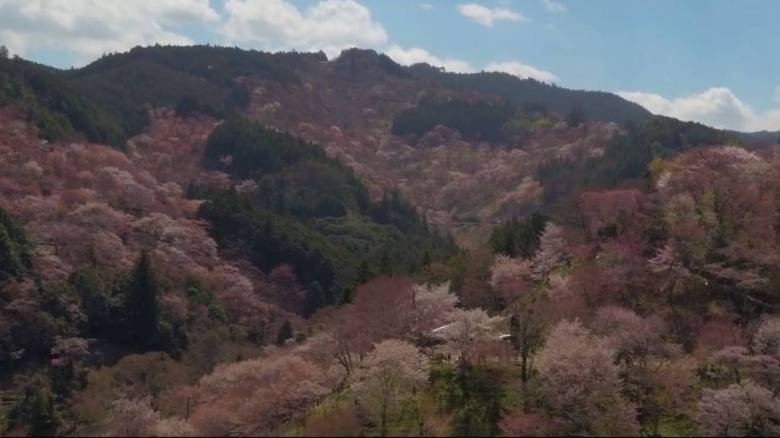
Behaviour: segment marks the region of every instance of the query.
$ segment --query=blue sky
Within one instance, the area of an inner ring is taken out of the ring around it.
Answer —
[[[0,43],[8,45],[13,53],[58,66],[81,65],[107,51],[125,50],[137,44],[206,42],[267,50],[324,50],[332,57],[345,47],[358,46],[383,50],[402,64],[425,61],[456,71],[497,70],[573,88],[614,91],[647,107],[651,111],[734,129],[780,129],[780,24],[780,1],[739,0],[496,0],[492,1],[394,0],[134,0],[130,2],[108,2],[97,0],[0,0]]]

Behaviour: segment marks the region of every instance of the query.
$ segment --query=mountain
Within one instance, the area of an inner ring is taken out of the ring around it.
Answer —
[[[320,436],[655,435],[776,434],[780,324],[779,200],[780,176],[774,133],[738,133],[654,115],[610,93],[570,90],[497,73],[451,74],[423,64],[405,68],[373,50],[350,49],[331,61],[324,54],[268,53],[231,48],[154,46],[106,56],[81,69],[60,70],[18,59],[0,59],[0,276],[0,433],[10,435],[265,435]]]
[[[519,107],[541,105],[551,111],[566,115],[576,107],[581,107],[591,120],[622,123],[640,123],[647,122],[653,117],[651,113],[636,103],[630,102],[612,93],[568,89],[546,84],[533,79],[522,79],[506,73],[490,72],[467,74],[447,72],[426,64],[417,64],[408,68],[414,76],[456,91],[467,91],[500,96]]]
[[[10,103],[21,104],[27,113],[27,119],[37,127],[41,137],[49,141],[72,138],[79,132],[91,141],[113,144],[118,147],[123,146],[126,137],[119,126],[118,120],[107,115],[104,110],[80,92],[54,69],[20,59],[11,60],[0,58],[0,77],[2,84],[0,91],[0,104],[6,105]]]
[[[124,139],[141,132],[149,123],[149,108],[165,106],[184,116],[194,112],[222,119],[237,113],[323,146],[328,155],[349,166],[365,183],[371,197],[378,201],[386,191],[398,188],[433,226],[455,234],[461,242],[484,239],[492,224],[533,210],[544,209],[563,194],[595,184],[615,185],[644,175],[651,160],[694,145],[734,140],[752,144],[757,137],[733,133],[697,135],[671,119],[655,117],[637,105],[609,93],[570,90],[500,73],[454,74],[421,64],[403,68],[386,56],[370,50],[350,49],[331,62],[322,54],[282,53],[273,54],[209,46],[178,47],[154,46],[108,55],[80,69],[61,71],[20,61],[6,61],[5,69],[24,69],[68,91],[66,99],[81,99],[79,104],[44,105],[49,113],[73,121],[64,131],[82,131],[89,140],[123,146]],[[86,104],[85,116],[69,114]],[[643,132],[629,141],[621,140],[635,130]],[[48,139],[67,136],[43,132]],[[573,113],[581,120],[569,123]],[[53,93],[43,90],[38,94],[49,96]],[[696,124],[702,133],[710,129]]]
[[[764,146],[780,144],[780,130],[776,131],[770,131],[762,130],[764,131],[748,132],[733,132],[737,137],[746,144],[757,146]]]

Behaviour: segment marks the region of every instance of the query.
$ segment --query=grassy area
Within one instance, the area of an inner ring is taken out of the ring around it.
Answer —
[[[658,432],[658,436],[665,437],[681,437],[694,436],[697,431],[695,425],[691,419],[684,415],[679,415],[681,416],[666,417],[660,421]]]

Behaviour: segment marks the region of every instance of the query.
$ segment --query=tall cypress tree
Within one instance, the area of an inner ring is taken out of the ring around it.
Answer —
[[[133,342],[142,348],[151,348],[158,339],[158,328],[159,312],[157,302],[159,289],[148,252],[143,251],[140,258],[133,271],[125,298],[130,332],[134,335]]]
[[[371,269],[367,260],[363,259],[360,263],[357,270],[357,274],[356,285],[361,285],[369,281],[374,275]]]
[[[283,346],[287,340],[293,338],[294,333],[293,332],[293,328],[289,320],[285,320],[284,324],[280,328],[277,336],[276,343],[277,346]]]
[[[12,279],[25,271],[29,265],[29,244],[23,230],[4,210],[0,209],[0,282]]]
[[[380,272],[382,275],[391,276],[394,274],[394,271],[388,250],[384,249],[381,255],[380,262]]]
[[[55,436],[59,425],[59,419],[54,404],[54,397],[49,388],[37,388],[30,403],[30,423],[31,427],[30,436]]]
[[[307,318],[314,314],[317,310],[327,304],[325,294],[319,282],[313,281],[307,286],[303,306],[303,316]]]

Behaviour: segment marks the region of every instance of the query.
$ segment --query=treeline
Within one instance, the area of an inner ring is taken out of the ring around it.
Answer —
[[[248,91],[234,79],[250,75],[277,81],[297,81],[297,76],[288,65],[295,65],[297,54],[271,54],[225,47],[199,46],[157,46],[150,47],[136,47],[128,52],[107,55],[81,69],[65,73],[66,78],[82,92],[119,121],[128,136],[136,134],[149,123],[141,107],[145,104],[175,108],[181,114],[196,111],[222,117],[234,111],[244,108],[249,102]]]
[[[522,79],[506,73],[488,72],[468,74],[444,72],[427,64],[416,64],[408,69],[416,77],[458,92],[474,92],[498,96],[519,107],[529,103],[541,103],[557,114],[567,114],[579,105],[593,120],[623,123],[644,123],[654,116],[638,104],[629,102],[614,94],[603,92],[572,90],[542,83],[533,79]]]
[[[110,144],[122,149],[127,138],[139,133],[149,122],[144,105],[175,108],[179,116],[199,112],[221,118],[245,108],[249,102],[249,95],[244,85],[236,82],[236,77],[251,76],[284,82],[298,82],[294,69],[303,66],[306,62],[319,60],[317,55],[290,53],[271,54],[225,47],[197,46],[182,47],[157,45],[152,47],[137,47],[126,53],[109,54],[80,69],[59,70],[19,59],[0,58],[0,105],[16,102],[21,103],[27,112],[29,120],[38,127],[41,137],[50,141],[74,139],[81,135],[91,142]]]
[[[693,122],[684,122],[671,118],[659,116],[642,125],[628,124],[626,134],[613,137],[606,146],[603,156],[598,158],[555,159],[543,163],[538,167],[537,176],[545,188],[545,197],[547,201],[553,201],[568,193],[588,187],[613,187],[619,184],[649,177],[651,162],[657,158],[661,159],[670,157],[693,147],[733,143],[739,142],[731,133]]]
[[[509,221],[494,227],[491,233],[488,244],[493,254],[502,254],[509,257],[532,258],[540,244],[540,237],[549,219],[545,214],[534,212],[521,221],[514,217]]]
[[[16,223],[4,210],[0,209],[0,284],[8,280],[12,280],[29,269],[30,261],[30,245],[21,226]]]
[[[392,133],[396,135],[423,135],[437,125],[443,125],[459,132],[464,139],[477,141],[504,142],[509,138],[504,127],[517,112],[515,107],[505,102],[491,102],[461,98],[453,98],[445,100],[428,99],[411,108],[396,114],[393,121]]]
[[[197,186],[190,187],[190,196],[209,200],[201,208],[200,215],[211,222],[213,236],[221,245],[242,250],[260,268],[267,271],[280,264],[290,264],[303,284],[308,286],[304,313],[309,314],[323,305],[347,301],[353,287],[380,273],[387,274],[413,272],[430,261],[448,255],[455,247],[451,240],[429,230],[425,222],[418,217],[413,208],[394,192],[387,193],[380,202],[371,202],[365,188],[349,168],[326,156],[320,148],[285,134],[272,131],[242,118],[233,118],[220,126],[208,138],[205,157],[207,168],[225,171],[234,177],[253,180],[256,187],[240,193],[232,189],[213,189]]]
[[[123,147],[125,136],[119,124],[102,112],[101,108],[84,98],[81,93],[52,69],[17,58],[11,59],[0,57],[0,106],[13,103],[19,105],[26,111],[28,121],[38,129],[40,137],[48,141],[69,140],[84,136],[88,141]]]

